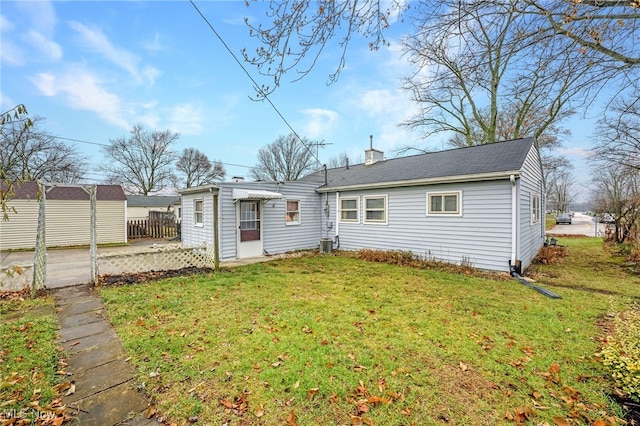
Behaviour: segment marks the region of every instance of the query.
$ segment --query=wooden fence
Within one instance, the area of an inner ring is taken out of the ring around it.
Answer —
[[[149,238],[163,239],[180,237],[180,224],[174,219],[163,218],[165,219],[128,220],[127,227],[128,239]]]

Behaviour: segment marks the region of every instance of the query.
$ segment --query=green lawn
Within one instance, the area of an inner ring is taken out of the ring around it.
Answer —
[[[27,422],[36,421],[40,422],[57,420],[61,422],[66,418],[65,410],[60,401],[60,384],[62,376],[56,373],[64,367],[59,363],[64,354],[58,349],[55,342],[58,325],[56,321],[53,300],[47,296],[33,299],[16,300],[0,300],[0,424],[4,425],[20,419]]]
[[[306,256],[241,267],[229,272],[101,289],[108,315],[139,371],[138,383],[156,402],[158,411],[177,424],[191,418],[200,424],[259,425],[373,424],[380,425],[487,425],[524,423],[532,425],[613,424],[622,414],[607,396],[612,387],[595,353],[603,336],[601,325],[615,311],[624,309],[640,297],[640,279],[620,266],[622,262],[603,250],[601,239],[559,239],[569,252],[562,265],[537,266],[533,272],[539,283],[563,297],[553,300],[503,276],[495,279],[367,262],[345,255]]]

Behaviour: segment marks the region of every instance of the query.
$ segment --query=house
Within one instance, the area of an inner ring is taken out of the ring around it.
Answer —
[[[174,214],[177,220],[179,218],[180,208],[180,196],[154,196],[132,195],[127,195],[127,220],[142,220],[149,219],[149,211],[166,213],[169,212]]]
[[[181,190],[182,200],[182,247],[195,247],[205,244],[212,245],[214,241],[214,220],[218,219],[220,260],[225,260],[260,256],[302,249],[316,248],[320,237],[322,214],[318,195],[315,191],[318,185],[313,182],[245,182],[239,180],[235,182],[224,182]],[[214,210],[215,200],[219,206]]]
[[[512,265],[518,272],[526,269],[544,243],[544,184],[540,156],[534,138],[527,138],[385,160],[382,152],[371,148],[365,152],[365,163],[320,171],[295,182],[231,182],[181,191],[183,210],[183,245],[213,244],[213,194],[219,194],[218,216],[220,259],[229,259],[278,253],[316,246],[321,238],[331,238],[335,247],[347,250],[366,248],[385,250],[407,250],[429,259],[468,265],[483,269],[509,272]]]
[[[48,247],[86,245],[90,243],[90,196],[81,186],[60,184],[56,186],[49,186],[46,195],[45,219],[46,227],[45,239]],[[36,182],[30,181],[15,185],[15,195],[8,201],[9,213],[9,221],[0,221],[0,250],[21,249],[31,249],[35,247],[37,232],[39,207],[38,186]],[[96,206],[97,243],[127,243],[126,222],[126,197],[120,185],[97,185]]]

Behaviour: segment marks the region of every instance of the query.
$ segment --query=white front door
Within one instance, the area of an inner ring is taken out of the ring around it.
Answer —
[[[238,223],[237,250],[237,257],[241,258],[263,256],[263,251],[261,221],[261,200],[239,200],[237,210]]]

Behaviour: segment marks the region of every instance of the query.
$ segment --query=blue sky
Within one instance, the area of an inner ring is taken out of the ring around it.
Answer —
[[[45,116],[44,128],[56,136],[101,144],[126,135],[135,123],[141,123],[149,129],[170,130],[181,134],[175,149],[194,147],[226,165],[227,177],[248,175],[249,167],[255,165],[258,149],[289,133],[289,129],[267,102],[252,102],[253,84],[188,1],[4,1],[0,2],[0,108],[4,111],[20,103],[25,104],[31,116]],[[327,86],[326,81],[338,59],[336,50],[328,49],[310,75],[297,82],[291,82],[296,76],[286,75],[280,88],[270,97],[273,103],[299,135],[331,144],[318,151],[322,163],[344,151],[360,162],[373,134],[375,147],[392,157],[395,147],[411,144],[441,149],[443,140],[422,141],[396,125],[411,114],[415,107],[409,100],[409,93],[399,90],[400,79],[411,71],[393,41],[411,27],[395,21],[389,33],[391,46],[372,53],[364,39],[357,39],[348,52],[346,67],[337,83]],[[247,8],[244,1],[197,1],[197,5],[238,58],[242,47],[256,47],[243,20],[246,16],[253,22],[263,21],[266,4],[254,3]],[[563,153],[575,164],[579,176],[585,168],[585,155],[591,144],[590,140],[593,118],[574,119],[570,124],[573,135],[564,142]],[[102,177],[93,167],[103,161],[99,145],[76,142],[76,147],[91,159],[92,168],[87,178],[98,182]],[[270,84],[253,66],[246,64],[246,68],[259,83]]]

